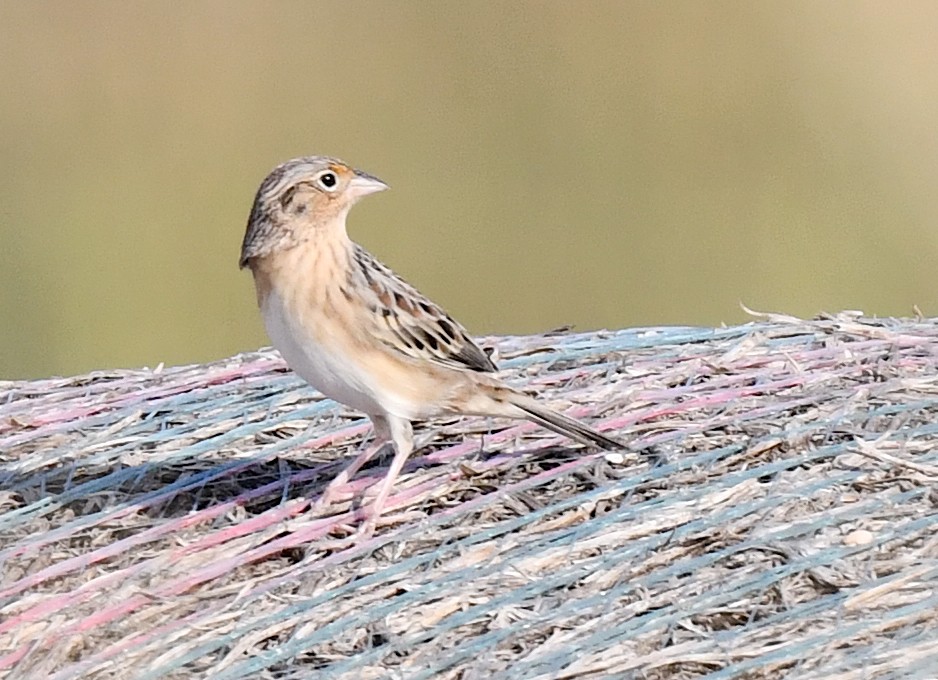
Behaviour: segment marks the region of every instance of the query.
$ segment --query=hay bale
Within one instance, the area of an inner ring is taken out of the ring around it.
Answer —
[[[0,678],[37,678],[516,678],[837,678],[934,677],[938,662],[938,321],[874,320],[842,315],[809,321],[777,316],[730,329],[664,328],[498,339],[507,380],[536,389],[544,400],[630,442],[623,454],[592,454],[532,425],[460,418],[417,428],[419,454],[412,459],[389,502],[387,521],[372,540],[350,544],[345,538],[360,519],[360,497],[338,503],[318,517],[308,510],[325,485],[369,433],[368,422],[305,387],[270,350],[208,364],[0,384]],[[355,480],[359,496],[381,477],[388,460],[365,468]]]

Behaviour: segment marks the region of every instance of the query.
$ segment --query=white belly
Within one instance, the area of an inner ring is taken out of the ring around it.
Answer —
[[[384,413],[366,376],[361,373],[355,362],[349,360],[341,349],[341,343],[324,343],[315,341],[312,335],[296,324],[296,316],[289,313],[284,303],[274,291],[266,297],[261,311],[267,332],[274,346],[281,354],[292,370],[327,397],[371,415],[376,415]]]

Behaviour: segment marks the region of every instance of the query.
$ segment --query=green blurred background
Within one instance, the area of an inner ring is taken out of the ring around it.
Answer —
[[[104,368],[209,360],[266,344],[248,273],[237,271],[238,248],[255,189],[272,166],[295,155],[333,154],[386,180],[394,190],[363,201],[350,218],[351,235],[479,334],[533,332],[571,323],[581,329],[641,325],[738,323],[746,318],[738,305],[802,315],[853,308],[880,315],[935,314],[938,226],[938,6],[933,2],[477,2],[393,3],[219,2],[1,2],[0,24],[0,378],[34,377]]]

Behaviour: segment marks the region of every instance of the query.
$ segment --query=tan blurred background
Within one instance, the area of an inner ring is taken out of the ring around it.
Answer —
[[[580,329],[662,324],[720,324],[745,320],[739,305],[803,315],[848,308],[881,315],[938,314],[938,4],[931,2],[474,2],[328,4],[307,2],[6,2],[0,11],[0,378],[34,377],[104,368],[208,360],[265,344],[249,274],[236,270],[240,240],[255,188],[273,165],[294,155],[333,154],[388,181],[394,190],[368,199],[352,212],[351,235],[478,333],[534,332],[572,322]]]

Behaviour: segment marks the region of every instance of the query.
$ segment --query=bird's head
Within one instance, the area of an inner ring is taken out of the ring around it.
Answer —
[[[345,218],[350,208],[362,197],[389,188],[384,182],[337,159],[323,156],[313,156],[290,160],[276,167],[263,181],[255,197],[243,241],[239,263],[242,268],[250,265],[255,261],[294,247],[332,228],[344,229]]]

